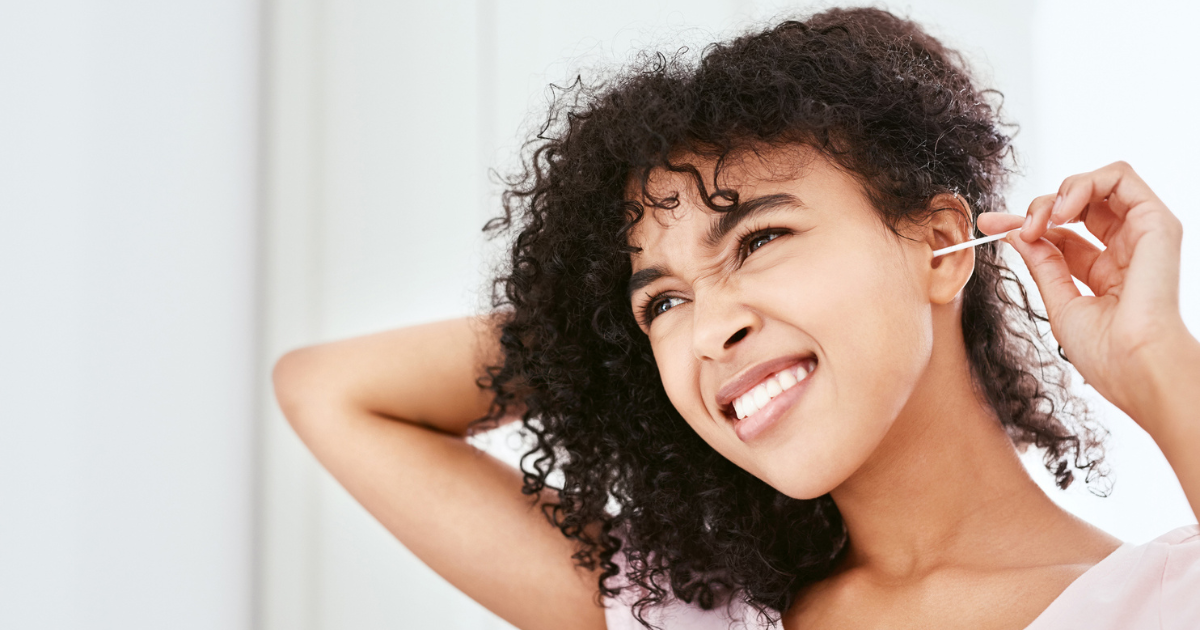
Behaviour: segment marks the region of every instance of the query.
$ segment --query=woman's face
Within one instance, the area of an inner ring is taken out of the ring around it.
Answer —
[[[738,211],[717,213],[706,208],[689,176],[659,171],[651,178],[650,192],[659,197],[678,195],[678,208],[651,210],[631,233],[631,242],[642,250],[632,256],[631,305],[650,340],[665,389],[675,407],[702,438],[726,458],[793,498],[813,498],[831,491],[867,461],[902,410],[930,360],[932,345],[931,311],[927,277],[919,270],[929,265],[929,247],[898,238],[885,227],[856,180],[821,157],[803,152],[802,167],[788,167],[782,176],[778,164],[797,163],[797,150],[766,155],[723,169],[721,185],[738,191],[740,203]],[[712,163],[697,158],[691,162],[703,173],[711,173]]]

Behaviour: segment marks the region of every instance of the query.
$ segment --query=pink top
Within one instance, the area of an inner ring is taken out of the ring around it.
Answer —
[[[1076,579],[1025,630],[1119,630],[1150,628],[1158,630],[1195,630],[1200,627],[1200,527],[1193,525],[1174,530],[1145,545],[1125,544]],[[708,611],[676,601],[646,613],[647,620],[666,630],[728,630],[733,627],[749,630],[779,630],[778,624],[764,626],[758,622],[755,611],[739,600],[729,609]],[[608,630],[642,630],[643,626],[633,617],[630,605],[638,598],[627,589],[618,600],[608,600],[606,616]],[[735,620],[745,625],[733,626]]]

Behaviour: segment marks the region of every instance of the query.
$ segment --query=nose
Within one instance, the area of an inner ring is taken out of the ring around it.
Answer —
[[[693,351],[698,360],[718,360],[733,352],[737,345],[761,328],[761,321],[757,314],[734,295],[729,295],[724,291],[712,291],[705,295],[696,294],[693,306]]]

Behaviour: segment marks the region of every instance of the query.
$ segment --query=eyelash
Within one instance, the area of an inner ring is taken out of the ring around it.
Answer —
[[[775,239],[787,233],[787,230],[769,227],[761,229],[753,230],[738,238],[738,266],[742,264],[748,256]],[[654,319],[663,313],[655,313],[656,309],[667,300],[677,299],[663,294],[658,294],[650,298],[641,309],[639,315],[642,325],[648,328]],[[768,239],[750,250],[750,245],[765,238]]]

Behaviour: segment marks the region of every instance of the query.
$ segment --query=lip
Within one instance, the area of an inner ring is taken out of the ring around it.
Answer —
[[[734,400],[749,391],[768,376],[789,367],[792,367],[806,360],[816,358],[810,353],[800,353],[777,358],[749,367],[729,381],[717,391],[716,402],[722,411],[730,410]]]
[[[746,418],[739,420],[735,416],[729,417],[733,423],[734,431],[738,438],[745,443],[752,440],[776,424],[779,419],[796,404],[807,389],[818,369],[819,363],[806,378],[769,401],[765,406]]]

